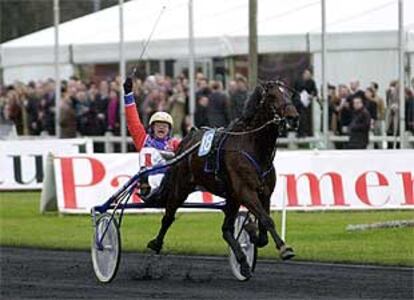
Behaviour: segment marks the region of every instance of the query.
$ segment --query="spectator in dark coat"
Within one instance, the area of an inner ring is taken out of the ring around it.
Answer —
[[[212,92],[209,97],[208,106],[207,108],[208,114],[209,125],[212,127],[224,127],[228,125],[230,120],[229,115],[229,101],[227,96],[222,90],[222,83],[217,81],[212,84]]]
[[[30,135],[39,135],[41,131],[41,125],[38,118],[39,108],[39,103],[40,101],[38,97],[35,92],[35,85],[32,81],[28,86],[28,93],[26,105],[27,118],[29,119],[27,120],[28,126],[28,131]]]
[[[245,78],[240,76],[240,77],[236,78],[236,85],[235,90],[230,93],[230,100],[231,118],[232,120],[240,117],[243,111],[244,105],[248,97],[248,92],[246,80]]]
[[[107,81],[101,81],[99,88],[99,90],[95,98],[95,106],[98,117],[103,123],[106,128],[107,124],[107,109],[109,101],[109,85]]]
[[[208,111],[208,103],[209,101],[207,97],[203,96],[198,99],[197,102],[194,118],[194,122],[196,127],[198,127],[209,126]]]
[[[368,87],[365,92],[363,101],[365,107],[369,113],[371,118],[371,128],[374,128],[374,122],[377,120],[378,116],[377,110],[378,110],[376,101],[374,97],[375,97],[375,92],[373,88],[369,87]]]
[[[352,106],[353,99],[357,97],[361,98],[364,101],[365,94],[363,90],[360,88],[360,84],[359,80],[352,80],[350,83],[350,95],[349,95],[347,100],[351,105]]]
[[[405,105],[406,105],[405,109],[406,129],[406,130],[412,132],[410,133],[414,134],[414,98],[413,91],[408,88],[406,88],[405,93],[406,97],[405,98]]]
[[[108,119],[108,130],[113,132],[114,135],[119,135],[120,131],[120,121],[119,112],[120,108],[119,99],[117,92],[113,90],[111,90],[109,94],[109,100],[107,113]]]
[[[355,97],[352,102],[353,106],[353,111],[352,118],[351,122],[348,127],[350,140],[347,146],[348,149],[366,149],[369,141],[369,132],[370,128],[371,120],[370,114],[364,106],[363,101],[360,97]]]
[[[75,138],[77,135],[77,123],[75,107],[74,108],[75,103],[73,102],[71,97],[67,94],[62,96],[62,103],[60,109],[60,119],[59,121],[61,129],[61,138]]]
[[[296,82],[294,86],[295,90],[299,92],[300,96],[295,97],[294,102],[296,108],[299,114],[299,121],[298,136],[303,137],[312,135],[312,103],[313,99],[317,96],[317,90],[315,82],[312,77],[312,73],[309,69],[305,69],[302,75],[302,78]]]
[[[208,83],[207,79],[203,78],[199,80],[197,89],[195,97],[197,101],[200,97],[204,96],[209,97],[209,96],[211,93],[211,91],[208,85]]]

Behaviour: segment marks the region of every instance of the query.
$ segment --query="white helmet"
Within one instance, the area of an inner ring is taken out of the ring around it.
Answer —
[[[170,114],[166,112],[155,112],[151,117],[149,123],[150,127],[153,123],[158,122],[163,122],[169,124],[173,129],[173,120]]]

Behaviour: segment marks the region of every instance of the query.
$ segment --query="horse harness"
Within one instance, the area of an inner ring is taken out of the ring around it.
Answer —
[[[279,116],[274,105],[271,109],[274,117],[260,126],[256,128],[246,131],[240,132],[227,131],[223,128],[216,129],[214,135],[211,150],[207,155],[204,167],[204,172],[209,173],[214,173],[217,181],[225,183],[226,179],[221,167],[223,148],[226,140],[228,136],[241,136],[256,133],[263,130],[267,127],[273,124],[280,125],[285,123],[285,119]],[[263,169],[254,157],[253,155],[243,150],[224,150],[230,152],[232,151],[241,153],[254,167],[262,183],[266,177],[274,168],[273,162],[276,152],[276,140],[272,152],[268,168]],[[283,113],[288,105],[293,105],[291,101],[284,101],[281,108]],[[280,81],[276,81],[275,84],[288,90],[290,90],[290,88]],[[265,89],[263,89],[263,95],[259,105],[263,105],[265,97]],[[289,98],[285,90],[280,90],[285,98]],[[212,130],[211,128],[203,128],[205,129]]]

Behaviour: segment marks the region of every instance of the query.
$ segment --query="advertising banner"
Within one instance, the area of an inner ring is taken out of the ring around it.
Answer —
[[[44,172],[46,157],[49,153],[56,155],[74,155],[81,152],[92,153],[93,151],[92,141],[87,139],[50,139],[38,140],[20,140],[0,141],[0,190],[22,190],[41,189],[44,176]]]
[[[414,150],[354,150],[347,151],[300,151],[278,152],[274,162],[277,175],[277,184],[271,199],[271,210],[280,210],[285,203],[288,210],[333,210],[360,209],[414,209]],[[54,167],[58,207],[61,212],[76,213],[89,212],[91,207],[102,204],[134,174],[139,170],[139,154],[94,154],[90,155],[58,156],[54,160]],[[208,193],[196,192],[189,196],[188,202],[209,203],[224,200]],[[134,195],[130,201],[140,201],[139,197]]]

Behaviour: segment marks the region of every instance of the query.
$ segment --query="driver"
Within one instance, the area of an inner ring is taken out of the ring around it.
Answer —
[[[140,155],[140,167],[149,167],[155,164],[165,162],[165,156],[172,157],[179,146],[180,141],[176,138],[172,137],[173,121],[171,115],[165,112],[157,112],[152,115],[149,122],[149,128],[147,133],[141,121],[136,108],[135,99],[132,91],[133,85],[132,79],[129,76],[123,84],[125,94],[124,98],[126,119],[129,132],[133,140],[135,146]],[[141,195],[145,196],[149,194],[150,190],[153,190],[159,186],[165,174],[156,174],[148,177],[148,183],[145,179],[140,183]]]

